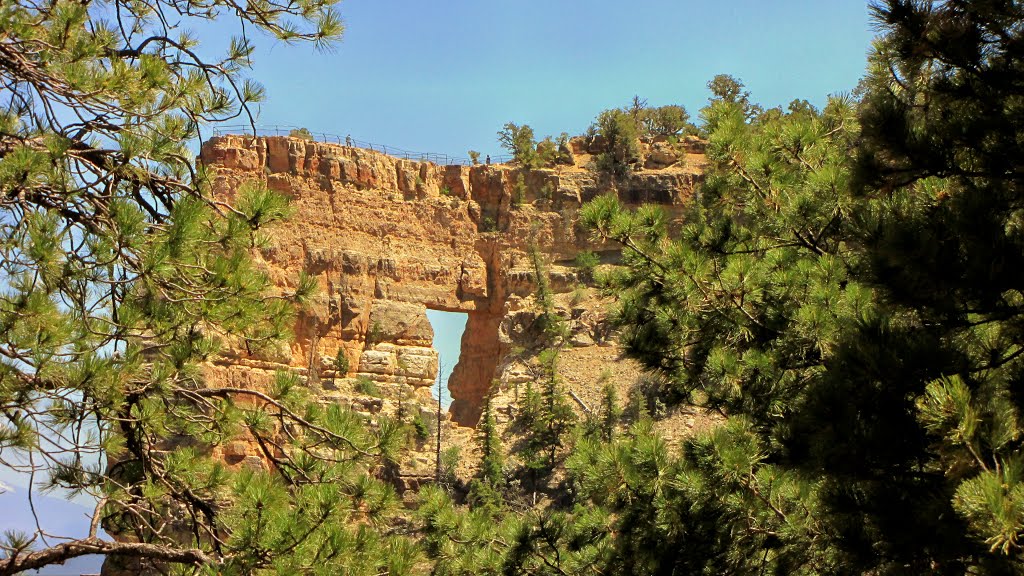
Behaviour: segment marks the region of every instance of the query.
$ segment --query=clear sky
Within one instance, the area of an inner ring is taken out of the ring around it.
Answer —
[[[683,103],[694,117],[709,95],[705,84],[717,73],[728,73],[744,81],[758,103],[774,107],[800,97],[820,105],[828,94],[852,90],[861,76],[873,34],[865,1],[849,0],[528,0],[482,2],[466,0],[343,0],[339,7],[347,28],[343,39],[332,52],[317,53],[308,45],[289,46],[258,36],[254,75],[268,89],[268,101],[262,105],[260,124],[294,125],[416,151],[465,156],[468,149],[499,154],[495,134],[505,122],[528,123],[540,135],[583,132],[601,110],[626,104],[635,93],[655,104]]]
[[[460,356],[461,341],[468,317],[466,313],[454,313],[431,310],[427,310],[427,316],[434,332],[433,345],[434,349],[438,351],[440,368],[439,379],[444,385],[441,391],[442,406],[447,409],[452,400],[447,388],[447,381]],[[436,383],[430,390],[436,399],[438,391]]]

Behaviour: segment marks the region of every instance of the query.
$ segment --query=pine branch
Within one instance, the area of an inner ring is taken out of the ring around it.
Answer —
[[[306,429],[315,431],[328,438],[342,442],[361,455],[372,458],[377,455],[362,449],[350,439],[306,420],[284,405],[268,395],[258,391],[243,388],[227,387],[220,387],[216,388],[203,388],[192,390],[177,388],[175,392],[184,396],[198,396],[202,397],[209,396],[227,398],[237,395],[246,395],[253,396],[275,407],[283,414]]]
[[[77,557],[96,554],[110,556],[128,556],[178,564],[200,566],[216,564],[216,560],[200,549],[176,548],[170,546],[145,543],[131,543],[107,541],[96,538],[87,538],[58,544],[41,550],[0,560],[0,576],[11,576],[26,571],[64,562]]]

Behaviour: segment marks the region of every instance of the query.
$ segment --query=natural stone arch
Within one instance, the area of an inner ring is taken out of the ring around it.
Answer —
[[[221,362],[224,367],[246,366],[246,373],[221,376],[258,382],[259,372],[284,367],[330,382],[365,377],[421,400],[429,400],[429,387],[437,373],[437,359],[426,309],[466,312],[468,317],[460,358],[448,386],[453,396],[451,419],[462,425],[475,426],[481,406],[509,346],[502,325],[535,288],[527,251],[539,248],[551,262],[569,262],[580,249],[609,249],[592,245],[574,229],[575,215],[582,202],[607,190],[608,182],[601,176],[578,167],[526,170],[507,165],[445,166],[399,159],[367,150],[282,137],[225,136],[212,139],[203,145],[201,161],[215,168],[214,194],[230,199],[244,182],[255,179],[290,197],[294,213],[290,223],[274,231],[271,244],[258,255],[275,284],[290,289],[301,271],[317,278],[321,291],[311,307],[298,318],[292,348],[256,359],[239,350]],[[699,176],[701,166],[687,164],[665,171],[645,171],[619,184],[627,198],[653,199],[670,207],[682,205]],[[569,291],[575,275],[569,267],[551,271],[554,288]],[[573,154],[581,166],[590,158],[586,142],[578,139],[572,142]],[[349,373],[337,374],[332,368],[339,350],[349,359]],[[521,177],[527,193],[513,205],[513,193]]]

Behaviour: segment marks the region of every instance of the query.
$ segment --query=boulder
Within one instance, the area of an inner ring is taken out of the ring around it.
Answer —
[[[645,168],[650,169],[660,169],[665,168],[674,164],[679,161],[679,156],[673,148],[673,146],[667,142],[655,142],[650,148],[646,157]]]

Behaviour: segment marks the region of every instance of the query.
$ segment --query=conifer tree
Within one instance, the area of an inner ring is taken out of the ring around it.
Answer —
[[[565,446],[564,442],[575,420],[575,414],[565,398],[560,383],[557,367],[559,350],[564,343],[567,328],[565,322],[555,310],[553,297],[548,276],[540,252],[536,246],[531,246],[530,253],[537,287],[535,297],[539,309],[535,323],[542,333],[542,344],[546,347],[538,355],[539,372],[535,382],[528,382],[520,407],[517,423],[524,436],[519,456],[530,473],[534,494],[539,486],[539,481],[553,473],[558,457],[559,450]]]
[[[635,101],[632,109],[612,109],[601,112],[590,129],[594,132],[601,135],[605,140],[606,151],[602,152],[597,159],[597,167],[616,178],[625,177],[631,170],[630,164],[639,159],[640,116],[645,103]]]
[[[211,196],[206,170],[193,164],[189,146],[213,122],[250,117],[250,105],[263,99],[263,88],[243,75],[253,52],[250,35],[257,30],[281,40],[328,45],[343,29],[331,0],[237,4],[230,2],[13,2],[0,8],[0,420],[0,466],[35,474],[36,483],[69,494],[89,493],[98,503],[90,534],[84,538],[44,538],[38,533],[8,533],[0,543],[0,574],[11,574],[94,553],[117,559],[122,569],[237,574],[322,571],[359,573],[406,572],[417,557],[407,539],[376,532],[374,523],[387,522],[395,505],[394,491],[371,476],[381,461],[393,457],[400,427],[384,418],[373,433],[353,413],[308,402],[295,375],[282,374],[265,391],[207,386],[199,366],[226,348],[258,355],[288,335],[294,305],[309,297],[315,284],[303,277],[293,293],[272,292],[268,278],[251,263],[250,251],[265,245],[265,229],[288,214],[287,201],[259,186],[244,185],[232,202]],[[212,454],[219,446],[243,433],[259,448],[271,471],[229,472]],[[221,57],[206,52],[187,27],[211,20],[237,22],[239,32]],[[121,536],[118,541],[101,538],[99,527]]]
[[[479,472],[476,478],[471,482],[468,500],[474,508],[499,507],[503,502],[502,492],[505,488],[504,467],[504,453],[493,410],[493,397],[489,395],[486,400],[483,413],[478,426],[477,439],[481,455]]]
[[[663,213],[653,207],[627,212],[612,198],[597,199],[583,214],[597,235],[624,244],[624,268],[611,278],[621,297],[617,315],[630,353],[667,378],[664,399],[701,403],[727,414],[730,423],[708,439],[689,443],[681,463],[690,511],[716,496],[732,508],[719,510],[731,531],[713,537],[716,548],[691,547],[684,561],[720,554],[763,561],[728,567],[729,572],[1017,574],[1021,569],[1020,399],[1019,260],[1023,253],[1019,226],[1020,156],[1021,9],[1012,3],[889,1],[874,8],[885,34],[876,44],[860,104],[835,96],[821,112],[799,100],[785,110],[757,108],[738,82],[716,77],[713,101],[701,112],[711,168],[678,238],[668,236]]]
[[[493,398],[488,396],[480,426],[479,434],[481,447],[481,478],[493,486],[499,486],[503,481],[503,456],[500,438],[496,426],[496,422],[493,412]]]
[[[614,385],[610,382],[606,382],[602,389],[602,396],[600,416],[601,418],[601,432],[603,439],[607,442],[611,442],[614,438],[617,425],[622,415],[622,409],[618,404],[618,393]]]

